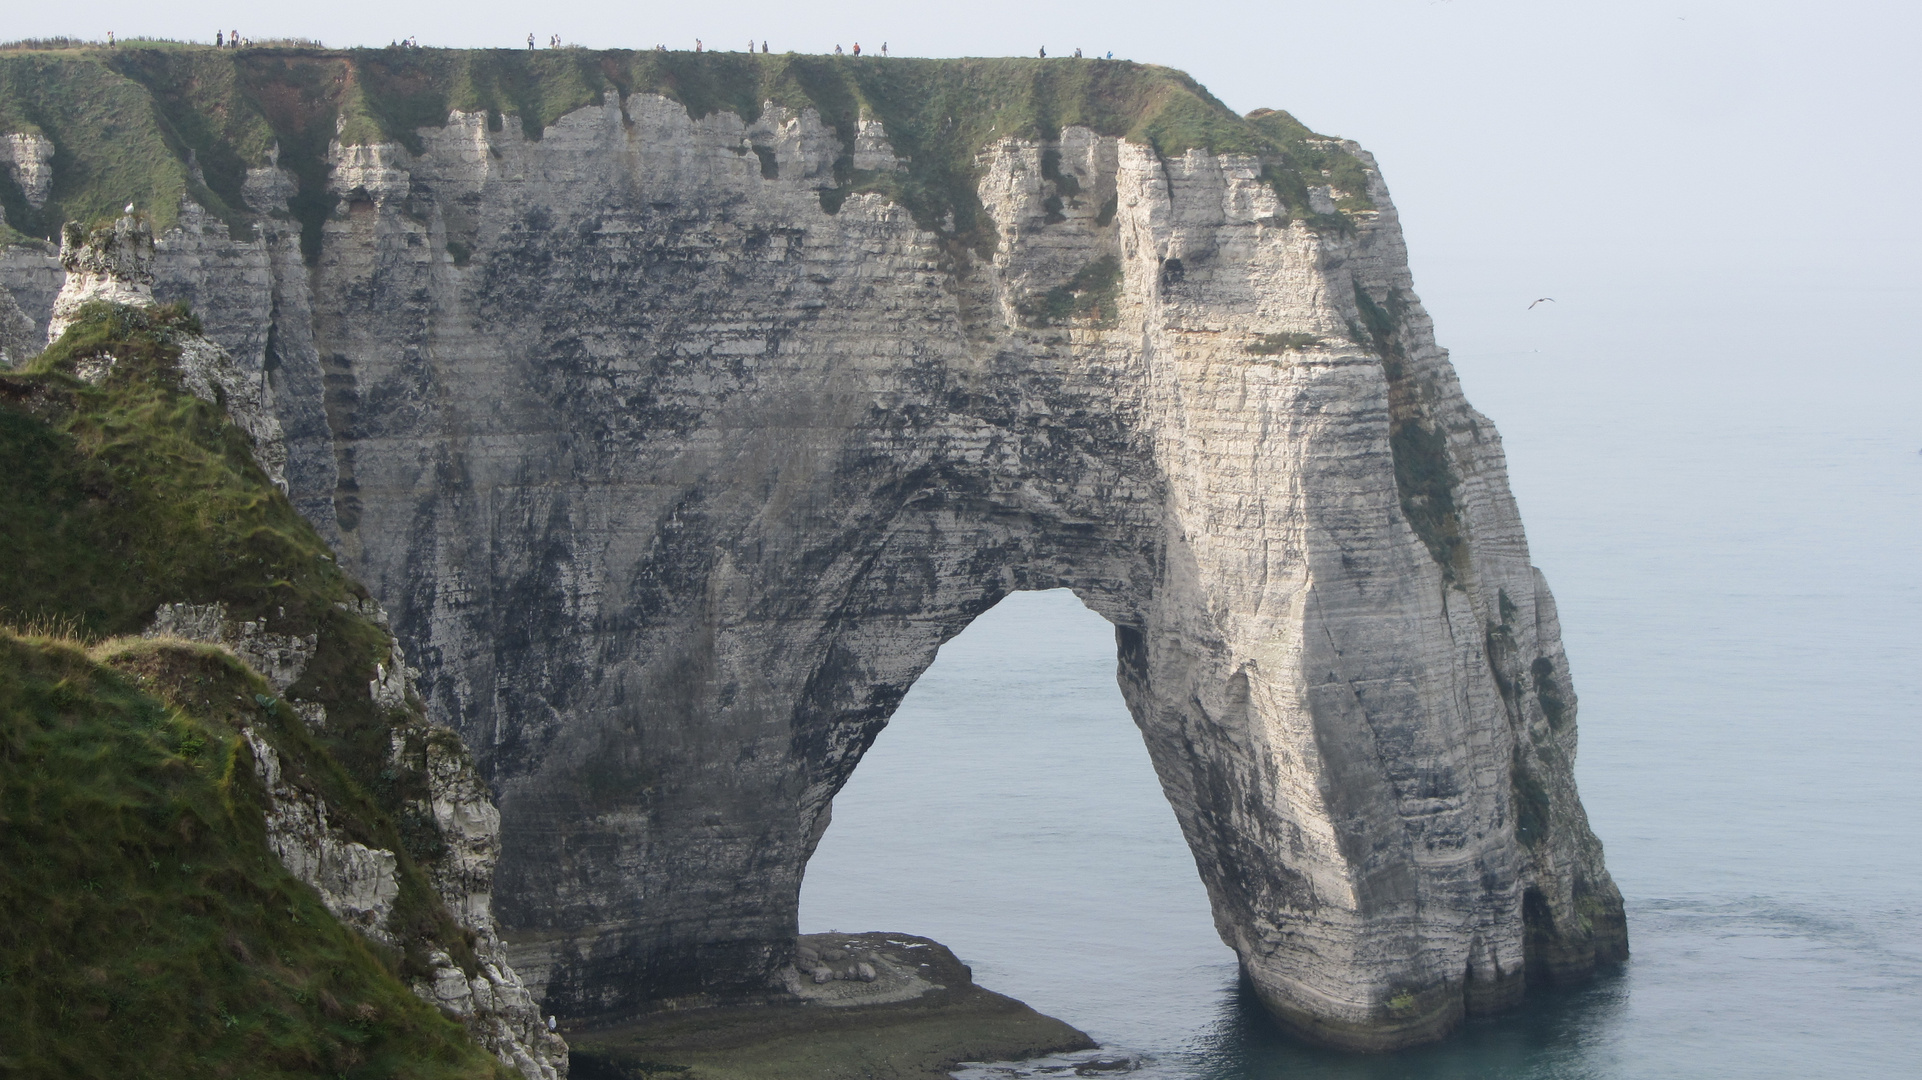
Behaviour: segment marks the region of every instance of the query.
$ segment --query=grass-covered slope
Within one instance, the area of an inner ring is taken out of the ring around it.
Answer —
[[[365,591],[337,569],[324,545],[253,462],[246,439],[218,408],[181,390],[174,367],[182,338],[198,329],[186,311],[95,305],[25,371],[0,375],[0,624],[59,629],[55,636],[0,641],[0,1009],[18,1020],[0,1046],[0,1073],[76,1076],[495,1075],[496,1063],[404,985],[431,970],[430,953],[443,949],[473,973],[472,942],[442,904],[424,868],[444,850],[426,805],[425,740],[432,737],[415,704],[382,710],[368,690],[391,647],[386,631],[361,613]],[[262,795],[239,731],[246,724],[273,746],[293,785],[322,799],[347,839],[397,853],[400,892],[387,928],[395,947],[364,942],[332,920],[313,892],[289,877],[265,845]],[[221,648],[139,640],[159,604],[223,603],[233,620],[261,619],[270,633],[315,637],[316,653],[285,699]],[[324,705],[328,723],[316,733],[295,715],[294,701]],[[73,374],[112,355],[113,369],[95,385]]]
[[[931,230],[953,211],[955,237],[980,248],[994,242],[973,195],[978,151],[1001,138],[1052,139],[1065,126],[1080,125],[1176,155],[1192,148],[1259,154],[1291,214],[1306,214],[1306,187],[1333,179],[1357,198],[1342,209],[1365,208],[1356,161],[1339,147],[1273,109],[1238,117],[1191,78],[1167,67],[1091,59],[916,59],[650,50],[216,49],[181,45],[104,49],[0,49],[0,131],[44,134],[56,144],[54,193],[43,209],[29,207],[17,185],[0,175],[0,201],[14,230],[51,239],[64,220],[105,217],[131,197],[166,229],[183,193],[244,229],[246,215],[241,190],[246,168],[265,164],[274,150],[300,183],[299,215],[313,255],[320,221],[334,208],[325,190],[327,143],[337,134],[346,144],[392,141],[419,149],[418,129],[443,125],[450,110],[485,111],[498,126],[514,117],[528,136],[607,93],[660,93],[681,102],[697,117],[726,109],[752,121],[767,103],[817,110],[851,152],[855,125],[864,114],[882,120],[897,151],[910,161],[906,174],[859,175],[846,156],[837,170],[841,191],[876,190],[902,202]]]
[[[172,643],[116,643],[87,653],[75,642],[0,632],[0,1006],[9,1030],[0,1043],[0,1075],[56,1077],[493,1077],[503,1075],[492,1058],[395,978],[394,963],[341,924],[270,853],[264,833],[260,791],[236,725],[263,721],[254,699],[269,689],[256,676],[219,648]],[[284,724],[274,741],[296,739]]]

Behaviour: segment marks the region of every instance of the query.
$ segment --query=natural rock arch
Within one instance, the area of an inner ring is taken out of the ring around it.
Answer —
[[[998,231],[991,258],[950,241],[876,193],[842,197],[840,159],[875,175],[897,166],[880,123],[863,122],[852,150],[810,110],[701,117],[661,96],[613,94],[530,137],[519,125],[464,113],[402,145],[334,146],[328,163],[339,204],[304,263],[288,173],[258,167],[247,181],[259,238],[237,241],[211,216],[191,212],[160,242],[155,294],[190,299],[236,356],[272,360],[293,495],[394,612],[435,716],[461,729],[500,795],[504,846],[495,904],[518,967],[554,1011],[579,1018],[763,994],[791,951],[800,876],[834,793],[939,644],[1011,589],[1068,586],[1116,625],[1123,688],[1210,892],[1218,927],[1277,1016],[1302,1032],[1341,1045],[1382,1049],[1439,1036],[1468,1012],[1513,1004],[1530,978],[1577,976],[1626,950],[1620,904],[1573,788],[1574,704],[1551,596],[1529,560],[1494,429],[1467,405],[1411,286],[1392,205],[1367,156],[1349,146],[1367,191],[1315,187],[1292,209],[1261,156],[1157,149],[1070,126],[1055,141],[996,141],[977,158],[979,201]]]

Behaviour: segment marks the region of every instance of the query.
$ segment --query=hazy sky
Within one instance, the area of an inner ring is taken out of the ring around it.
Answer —
[[[1778,402],[1920,413],[1915,339],[1908,325],[1919,285],[1918,102],[1922,17],[1911,3],[1664,2],[1556,3],[1479,0],[1373,0],[1359,3],[1113,2],[884,4],[862,0],[652,4],[560,0],[533,4],[481,0],[456,7],[403,0],[272,6],[216,0],[168,4],[99,0],[79,15],[61,5],[14,5],[0,36],[139,34],[200,39],[234,26],[253,37],[306,36],[334,45],[380,44],[413,34],[426,46],[516,45],[531,32],[585,45],[743,48],[751,35],[778,50],[831,51],[835,44],[889,45],[896,55],[1026,55],[1084,50],[1185,68],[1233,108],[1285,107],[1317,130],[1356,139],[1377,155],[1404,219],[1417,285],[1478,404],[1507,391],[1478,389],[1491,358],[1541,355],[1540,368],[1579,395],[1606,391],[1618,374],[1646,370],[1679,380],[1673,393],[1692,403],[1726,393],[1774,393]],[[1545,294],[1558,300],[1528,313],[1527,302]],[[1821,372],[1806,391],[1784,389]]]

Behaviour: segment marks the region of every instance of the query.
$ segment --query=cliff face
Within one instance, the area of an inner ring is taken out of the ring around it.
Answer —
[[[699,106],[690,74],[647,86],[611,75],[599,98],[543,123],[482,107],[364,131],[342,103],[320,169],[275,151],[233,180],[245,212],[186,201],[158,246],[155,295],[192,301],[213,338],[270,378],[294,501],[392,612],[433,717],[461,731],[500,799],[502,853],[493,904],[516,966],[548,1008],[577,1018],[768,993],[792,959],[800,876],[838,790],[937,647],[1012,589],[1068,587],[1116,625],[1122,686],[1212,899],[1218,928],[1277,1017],[1314,1038],[1379,1049],[1439,1037],[1467,1013],[1513,1005],[1528,983],[1579,977],[1627,950],[1620,901],[1574,792],[1575,704],[1549,589],[1529,560],[1494,427],[1467,404],[1412,288],[1392,204],[1368,155],[1270,113],[1237,119],[1178,76],[1089,60],[1000,65],[1031,88],[1022,121],[962,63],[862,62],[806,68],[788,60],[799,98],[765,70],[733,109]],[[0,272],[28,319],[46,270],[23,245]]]

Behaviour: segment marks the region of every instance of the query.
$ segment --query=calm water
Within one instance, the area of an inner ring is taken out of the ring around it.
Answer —
[[[1204,894],[1114,683],[1112,631],[1066,592],[1015,594],[945,647],[842,795],[803,889],[803,930],[902,930],[939,938],[974,966],[978,980],[1151,1060],[1143,1075],[1174,1078],[1514,1078],[1922,1076],[1922,539],[1922,415],[1913,360],[1838,361],[1790,356],[1791,345],[1758,340],[1690,368],[1609,357],[1605,329],[1572,319],[1532,335],[1489,333],[1490,349],[1462,371],[1470,396],[1502,426],[1535,555],[1557,590],[1581,704],[1578,779],[1629,909],[1634,957],[1621,975],[1470,1028],[1445,1046],[1373,1059],[1313,1051],[1278,1035],[1239,989],[1232,955],[1214,935]]]

